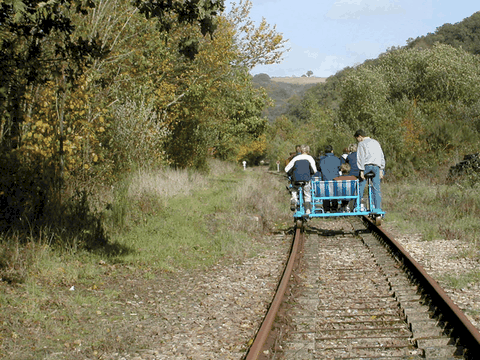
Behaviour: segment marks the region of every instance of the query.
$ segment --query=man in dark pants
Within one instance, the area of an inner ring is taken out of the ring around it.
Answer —
[[[340,175],[340,169],[342,162],[339,158],[335,156],[333,152],[333,148],[330,144],[325,147],[325,156],[321,158],[320,163],[320,169],[322,176],[322,181],[332,180],[336,177]],[[336,210],[336,206],[338,205],[337,201],[324,200],[323,203],[325,212],[333,210]]]
[[[359,169],[359,178],[360,176],[359,191],[362,198],[366,183],[365,174],[372,172],[376,175],[372,178],[372,196],[373,204],[376,209],[381,209],[381,193],[380,182],[384,175],[385,163],[385,159],[384,154],[379,142],[367,136],[364,130],[360,129],[355,132],[354,136],[358,142],[357,155],[357,165]]]

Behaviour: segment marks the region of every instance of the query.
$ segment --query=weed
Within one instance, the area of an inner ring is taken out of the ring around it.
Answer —
[[[460,289],[465,288],[469,286],[469,284],[476,283],[480,283],[480,271],[474,271],[460,275],[445,275],[440,279],[443,281],[451,288]]]
[[[480,193],[476,189],[455,185],[448,185],[442,184],[438,181],[434,186],[420,178],[414,181],[410,179],[403,182],[385,183],[382,188],[385,199],[384,208],[387,212],[386,222],[393,220],[403,225],[405,231],[412,230],[423,235],[423,240],[434,240],[440,238],[461,240],[476,244],[479,227],[478,220],[480,213]]]

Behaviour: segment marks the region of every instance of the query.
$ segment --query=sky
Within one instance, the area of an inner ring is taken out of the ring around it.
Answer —
[[[257,66],[251,71],[252,75],[266,73],[271,77],[302,76],[311,70],[316,77],[328,77],[347,67],[352,67],[362,63],[368,59],[374,59],[391,47],[405,46],[408,39],[434,33],[436,29],[446,23],[455,24],[472,15],[480,9],[480,2],[475,0],[321,0],[251,0],[253,5],[249,16],[258,26],[263,18],[288,40],[286,47],[291,49],[284,54],[284,60],[279,64]],[[241,0],[224,0],[228,11],[232,3],[237,3]]]

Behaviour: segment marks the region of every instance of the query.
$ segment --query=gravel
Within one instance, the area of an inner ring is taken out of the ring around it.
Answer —
[[[169,275],[168,281],[159,283],[151,288],[149,298],[138,301],[137,306],[151,305],[155,307],[156,316],[132,325],[132,331],[137,331],[136,342],[138,347],[143,349],[131,353],[102,355],[101,359],[149,360],[172,359],[242,359],[255,335],[272,298],[289,250],[291,235],[284,235],[271,235],[267,237],[265,250],[256,256],[241,263],[215,266],[207,271],[193,272],[185,271]],[[472,253],[472,247],[464,242],[453,240],[422,241],[421,234],[402,234],[396,230],[394,225],[386,223],[383,227],[406,249],[445,290],[455,303],[464,311],[471,322],[480,330],[480,289],[478,283],[471,283],[461,289],[451,288],[443,279],[447,276],[458,276],[479,270],[479,256],[464,256]]]
[[[475,245],[457,240],[446,240],[442,239],[426,241],[422,239],[422,234],[401,234],[394,226],[387,223],[384,227],[410,254],[426,271],[445,290],[447,294],[464,313],[474,326],[480,330],[480,285],[478,281],[479,276],[477,274],[477,282],[473,281],[467,285],[459,289],[451,287],[445,279],[449,277],[458,278],[476,272],[480,272],[480,255]]]
[[[291,235],[271,235],[266,238],[265,249],[255,257],[247,259],[241,263],[215,266],[207,271],[190,272],[186,271],[171,274],[162,282],[152,286],[147,299],[136,299],[137,311],[141,313],[141,307],[154,306],[156,315],[148,319],[127,325],[136,332],[135,345],[143,349],[127,354],[103,354],[102,359],[148,360],[173,359],[177,360],[188,359],[240,359],[244,356],[260,325],[272,299],[290,249]]]

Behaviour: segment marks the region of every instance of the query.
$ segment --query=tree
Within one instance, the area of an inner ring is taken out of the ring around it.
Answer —
[[[75,13],[87,13],[93,3],[83,4],[77,1],[64,0],[49,2],[34,0],[23,1],[17,0],[3,1],[0,5],[0,20],[2,36],[0,52],[0,72],[2,79],[0,86],[0,115],[2,123],[2,131],[0,140],[4,148],[14,148],[18,146],[20,139],[20,126],[23,120],[23,109],[25,109],[25,95],[28,87],[33,88],[50,80],[56,81],[60,92],[65,91],[66,87],[74,83],[77,78],[83,74],[84,68],[90,64],[92,58],[105,56],[98,41],[94,36],[85,39],[81,37],[75,38],[71,35],[75,27],[71,19]]]
[[[408,39],[407,44],[408,48],[426,49],[431,47],[436,43],[447,44],[459,49],[461,47],[468,52],[475,54],[480,54],[480,12],[477,12],[458,23],[452,24],[447,23],[437,28],[434,33],[428,33],[427,35],[418,37],[415,39]]]
[[[281,61],[284,52],[290,50],[285,48],[287,40],[283,39],[283,34],[276,32],[276,26],[271,27],[263,17],[260,24],[257,28],[249,16],[252,6],[252,1],[248,0],[240,0],[238,6],[234,3],[231,11],[227,16],[228,21],[235,27],[235,46],[238,48],[239,54],[236,64],[252,69],[257,65],[275,64]]]
[[[309,70],[310,71],[307,71],[306,75],[308,76],[306,77],[311,77],[313,75],[313,71]]]
[[[427,167],[429,160],[435,162],[450,152],[470,146],[477,130],[475,125],[478,121],[478,100],[476,96],[480,90],[480,62],[477,56],[448,45],[438,44],[425,50],[411,49],[401,49],[382,55],[376,62],[362,65],[349,72],[342,83],[342,101],[339,108],[340,119],[353,129],[364,128],[385,145],[385,151],[393,162],[389,162],[400,171],[406,170],[402,164],[410,163],[417,167]]]
[[[5,198],[4,189],[14,188],[13,182],[36,168],[41,177],[53,169],[55,176],[37,187],[42,189],[42,201],[32,201],[36,193],[20,193],[19,199],[11,202],[21,204],[9,212],[25,219],[33,219],[23,215],[25,204],[46,202],[50,188],[58,177],[56,171],[65,165],[73,188],[76,180],[88,184],[101,169],[96,164],[112,164],[116,160],[125,161],[115,150],[119,148],[113,137],[120,133],[112,131],[113,115],[118,113],[115,108],[128,112],[125,99],[130,98],[140,102],[159,91],[156,82],[170,73],[170,65],[177,59],[177,75],[189,67],[185,65],[195,57],[195,44],[205,35],[211,35],[214,30],[213,18],[223,9],[223,1],[135,1],[139,8],[132,7],[129,0],[57,1],[7,0],[0,3],[0,105],[2,160],[21,165],[8,168],[14,172],[23,164],[28,171],[1,175],[0,198]],[[147,104],[142,125],[147,125],[141,135],[162,136],[158,113],[151,116],[153,105]],[[177,82],[174,78],[154,99],[168,104],[175,95]],[[194,39],[187,37],[191,33],[181,31],[184,24],[196,30]],[[150,144],[157,154],[163,154],[153,139]],[[169,36],[174,26],[179,36]],[[53,195],[48,204],[59,204]],[[138,125],[131,132],[138,134]],[[146,139],[150,138],[138,136],[136,140]],[[152,52],[157,56],[151,60]],[[133,108],[142,109],[140,104]]]
[[[216,25],[214,19],[220,12],[224,10],[224,0],[207,0],[169,1],[163,0],[159,1],[155,0],[134,0],[133,3],[147,19],[156,18],[159,24],[159,31],[168,33],[177,26],[186,24],[198,26],[203,36],[209,34],[211,37],[216,29]],[[179,52],[192,60],[198,52],[198,39],[187,36],[182,38],[179,44]]]

